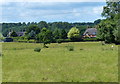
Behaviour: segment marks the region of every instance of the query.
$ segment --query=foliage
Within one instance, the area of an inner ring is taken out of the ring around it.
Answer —
[[[58,43],[67,42],[72,42],[72,40],[70,39],[56,39],[57,44]]]
[[[33,30],[28,34],[29,38],[35,38],[36,34]]]
[[[38,47],[33,50],[36,52],[40,52],[41,50],[42,49]]]
[[[60,35],[61,40],[62,39],[66,39],[67,37],[67,32],[64,30],[66,29],[62,29]]]
[[[74,51],[74,46],[67,46],[68,51]]]
[[[6,38],[5,37],[4,42],[13,42],[13,39],[11,38]]]
[[[95,38],[84,38],[83,41],[97,41],[99,39]]]
[[[69,36],[67,37],[74,41],[81,39],[80,38],[80,32],[76,27],[72,27],[69,31],[67,36]]]
[[[3,37],[2,33],[0,33],[0,38]]]
[[[28,29],[26,31],[28,35],[31,31],[35,33],[36,34],[38,34],[40,32],[40,28],[36,25],[31,25],[25,28]]]
[[[63,39],[57,39],[56,42],[58,43],[62,43],[63,41]]]
[[[32,30],[37,34],[39,34],[41,29],[44,27],[52,31],[55,31],[56,29],[60,30],[65,29],[65,30],[68,34],[69,29],[74,26],[78,28],[81,32],[80,33],[81,36],[85,30],[87,26],[93,26],[97,24],[95,24],[90,22],[84,23],[85,22],[81,23],[80,22],[78,23],[79,22],[75,23],[61,22],[56,22],[48,23],[44,21],[40,21],[39,23],[34,22],[30,22],[26,23],[25,22],[21,23],[22,22],[16,23],[0,23],[1,26],[2,24],[2,32],[3,36],[5,36],[6,37],[10,30],[13,30],[17,32],[24,31],[26,31],[27,34],[31,32]],[[60,34],[60,31],[59,32]]]
[[[100,37],[99,35],[100,39],[101,39],[105,41],[107,43],[109,43],[114,42],[114,38],[115,38],[113,34],[115,32],[113,32],[115,27],[115,23],[113,21],[107,20],[103,20],[99,25],[99,33]]]
[[[17,37],[18,36],[16,32],[15,31],[11,31],[13,32],[9,35],[12,37]]]
[[[100,23],[101,21],[101,19],[98,19],[94,21],[95,26],[96,25]]]
[[[42,28],[41,32],[38,34],[37,39],[38,41],[44,43],[44,46],[47,44],[52,42],[53,38],[52,32],[49,30],[45,28]]]
[[[48,28],[48,26],[47,22],[43,21],[41,21],[38,23],[38,27],[41,29],[45,27],[46,28]]]
[[[100,39],[104,40],[106,43],[120,43],[120,39],[118,31],[119,31],[119,28],[120,24],[119,26],[120,18],[120,9],[119,5],[120,7],[120,2],[115,2],[107,1],[106,4],[108,5],[104,6],[102,14],[103,17],[106,17],[106,19],[101,21],[102,22],[98,25],[99,31],[99,35],[98,35]]]
[[[114,30],[115,42],[116,44],[120,44],[120,28],[118,28]]]
[[[59,39],[60,37],[60,33],[58,29],[55,29],[53,33],[54,39]]]

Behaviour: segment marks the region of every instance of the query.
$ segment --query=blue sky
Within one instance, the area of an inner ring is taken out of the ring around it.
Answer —
[[[102,9],[103,11],[103,6],[107,5],[106,4],[105,2],[5,2],[7,3],[0,4],[0,10],[2,7],[2,14],[0,14],[0,17],[2,17],[2,21],[1,19],[0,22],[37,22],[42,21],[53,22],[57,21],[70,22],[93,22],[97,19],[102,19],[101,15]]]

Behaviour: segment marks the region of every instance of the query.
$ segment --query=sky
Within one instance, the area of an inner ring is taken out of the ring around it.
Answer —
[[[103,6],[107,5],[106,4],[105,2],[0,2],[0,11],[1,9],[0,18],[1,16],[0,22],[31,22],[38,22],[42,21],[51,22],[60,22],[58,21],[67,22],[93,22],[98,19],[103,19],[103,16],[102,18],[101,14],[103,10]]]

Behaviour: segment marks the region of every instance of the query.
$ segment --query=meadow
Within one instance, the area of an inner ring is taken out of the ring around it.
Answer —
[[[113,44],[111,44],[102,45],[101,42],[78,42],[60,43],[62,44],[54,43],[48,44],[49,48],[43,48],[42,47],[43,44],[37,43],[18,43],[12,42],[10,43],[4,43],[2,44],[3,48],[2,65],[3,72],[2,75],[2,81],[5,82],[117,82],[118,80],[118,46]],[[42,49],[41,52],[35,52],[33,48],[40,47],[41,47]],[[74,50],[73,51],[69,51],[66,46],[73,46]],[[113,49],[111,46],[113,45]]]
[[[2,81],[2,57],[0,57],[0,84]]]

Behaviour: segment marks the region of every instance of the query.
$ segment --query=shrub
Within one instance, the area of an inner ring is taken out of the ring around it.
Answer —
[[[13,42],[13,39],[11,38],[6,38],[5,37],[4,42]]]
[[[43,48],[50,48],[48,46],[44,45]]]
[[[57,39],[56,42],[58,43],[62,43],[63,41],[63,39]]]
[[[71,39],[64,39],[64,42],[71,42]]]
[[[42,49],[38,47],[33,50],[36,52],[40,52],[41,50]]]
[[[95,38],[85,38],[82,40],[87,41],[97,41],[99,39]]]
[[[58,43],[67,42],[71,42],[71,39],[56,39],[57,44]]]
[[[103,45],[105,45],[105,42],[103,41],[100,43]]]
[[[83,48],[80,48],[80,50],[83,50]]]
[[[67,46],[67,49],[70,51],[74,51],[74,46]]]

